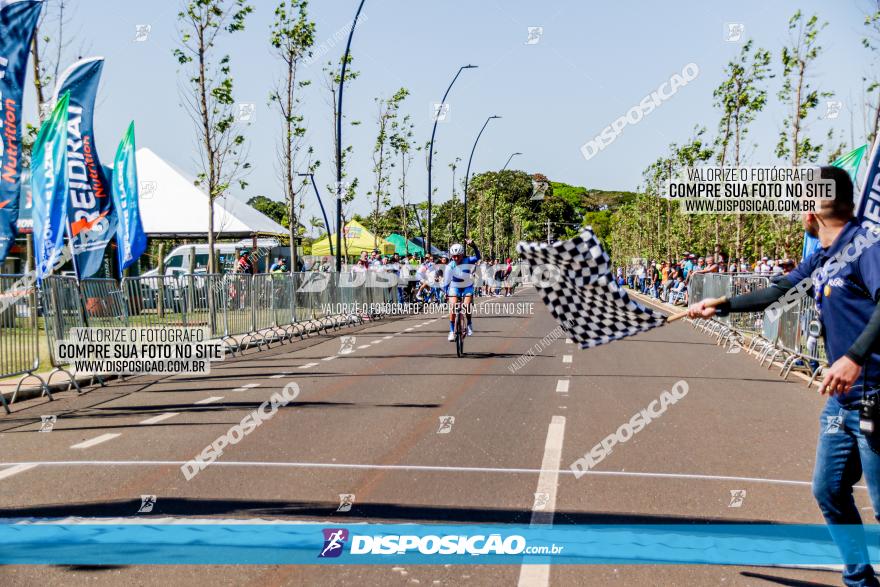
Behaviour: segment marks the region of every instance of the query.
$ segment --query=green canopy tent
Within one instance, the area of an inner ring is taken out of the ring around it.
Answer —
[[[395,252],[399,255],[415,254],[419,256],[424,256],[424,248],[415,244],[411,241],[407,241],[404,236],[394,233],[392,233],[384,239],[393,244],[395,248]]]

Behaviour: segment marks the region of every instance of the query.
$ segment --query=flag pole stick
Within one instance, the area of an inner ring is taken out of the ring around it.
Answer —
[[[728,301],[727,296],[723,296],[718,298],[704,300],[705,306],[707,307],[714,308]],[[688,311],[686,311],[670,316],[667,320],[667,322],[673,322],[679,320],[688,316]]]
[[[75,275],[77,281],[80,281],[80,275],[77,264],[74,244],[72,234],[71,236],[70,224],[65,216],[64,222],[65,224],[65,231],[67,235],[68,239],[68,244],[70,249],[71,255],[71,259],[73,266]]]

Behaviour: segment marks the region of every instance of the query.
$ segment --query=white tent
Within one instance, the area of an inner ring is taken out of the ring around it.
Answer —
[[[136,157],[140,196],[139,203],[144,230],[150,237],[195,238],[207,238],[208,197],[194,182],[150,150],[142,147],[137,150]],[[214,200],[214,229],[218,238],[242,238],[254,235],[288,235],[288,230],[257,210],[230,195]]]

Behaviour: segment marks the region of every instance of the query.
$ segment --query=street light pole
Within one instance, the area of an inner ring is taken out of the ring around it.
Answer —
[[[337,135],[336,139],[337,179],[336,189],[337,193],[336,212],[337,219],[336,234],[337,238],[336,257],[336,270],[338,274],[342,269],[342,169],[343,165],[342,156],[342,139],[343,97],[344,85],[352,40],[360,13],[364,5],[365,0],[361,0],[352,24],[341,66],[341,73],[339,83],[337,114]]]
[[[429,145],[428,160],[428,190],[427,199],[428,203],[427,222],[427,235],[424,243],[427,251],[430,251],[432,220],[432,164],[435,138],[440,112],[434,112],[434,121],[431,138]],[[460,68],[452,80],[443,96],[440,106],[441,111],[444,107],[448,96],[454,84],[464,69],[468,69],[477,68],[478,66],[468,64]]]
[[[476,147],[484,131],[491,120],[501,118],[501,116],[493,115],[488,118],[484,124],[474,143],[469,160],[466,173],[464,191],[464,238],[468,239],[468,190],[469,176],[472,162]]]
[[[303,177],[309,177],[322,213],[325,223],[325,227],[327,231],[328,239],[330,250],[330,255],[335,257],[332,239],[331,230],[327,214],[322,202],[318,189],[315,182],[313,173],[298,173],[298,176]]]
[[[511,155],[502,169],[501,172],[505,171],[509,165],[512,159],[516,156],[522,155],[522,153],[520,152],[516,152],[512,154]]]

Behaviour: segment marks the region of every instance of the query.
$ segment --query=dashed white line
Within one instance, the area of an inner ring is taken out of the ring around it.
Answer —
[[[562,360],[563,363],[572,363],[573,357],[572,355],[563,355]]]
[[[371,346],[373,344],[378,344],[382,342],[382,339],[378,339],[370,342]]]
[[[107,433],[96,437],[70,446],[71,449],[84,449],[89,448],[96,445],[113,439],[121,435],[120,433]]]
[[[251,384],[246,384],[237,388],[236,388],[231,391],[238,392],[245,391],[259,386],[261,384],[257,383],[249,383]]]
[[[366,345],[361,345],[357,347],[355,347],[359,350],[360,350],[364,349],[369,348],[370,345],[368,344],[364,344]]]
[[[556,392],[563,393],[568,393],[569,389],[570,380],[558,380],[556,388]]]
[[[299,369],[304,369],[313,367],[318,365],[318,363],[313,362],[302,365],[302,366],[299,367]]]
[[[409,332],[413,330],[413,328],[411,327],[409,328],[407,328],[403,331],[405,332]]]
[[[2,480],[17,474],[33,468],[37,466],[33,464],[23,464],[19,465],[16,465],[6,469],[0,471],[0,480]]]
[[[168,412],[170,413],[164,413],[144,420],[139,423],[141,424],[154,424],[173,417],[179,415],[179,413]]]
[[[322,359],[322,361],[330,361],[335,359],[339,356],[337,355],[331,355],[333,356],[329,356]]]
[[[213,403],[221,400],[225,398],[222,396],[212,396],[195,402],[193,403],[201,405],[212,403]]]
[[[394,337],[392,335],[388,335],[381,338],[384,340],[388,340]]]
[[[282,378],[289,375],[290,375],[290,373],[284,372],[285,373],[281,373],[274,375],[273,375],[269,378],[278,379]]]

